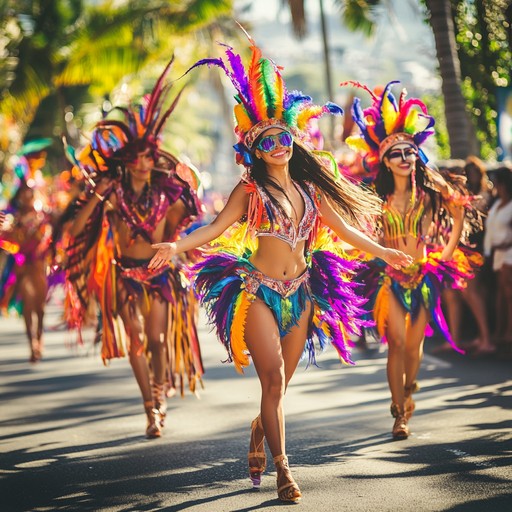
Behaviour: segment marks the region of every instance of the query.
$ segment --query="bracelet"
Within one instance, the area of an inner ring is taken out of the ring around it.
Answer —
[[[101,203],[105,198],[105,196],[101,196],[98,192],[94,191],[94,196],[98,198]]]

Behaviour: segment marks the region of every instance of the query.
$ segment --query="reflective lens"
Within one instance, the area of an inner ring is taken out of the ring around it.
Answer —
[[[278,134],[274,135],[270,135],[262,138],[257,146],[257,148],[264,152],[268,152],[272,151],[276,148],[278,144],[285,147],[291,147],[293,143],[293,136],[288,131],[283,131]]]
[[[391,150],[386,156],[390,159],[399,159],[406,160],[406,159],[417,155],[417,152],[415,148],[411,147],[406,147],[408,148],[399,148]]]

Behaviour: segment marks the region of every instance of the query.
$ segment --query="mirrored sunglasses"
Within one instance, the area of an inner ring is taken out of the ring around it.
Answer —
[[[293,137],[291,133],[284,131],[277,134],[273,135],[266,136],[261,139],[256,148],[266,153],[274,150],[278,145],[285,147],[291,147],[293,143]]]

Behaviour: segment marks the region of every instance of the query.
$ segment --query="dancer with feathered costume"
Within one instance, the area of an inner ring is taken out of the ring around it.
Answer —
[[[414,259],[414,263],[403,269],[394,268],[378,258],[369,262],[367,269],[362,271],[359,278],[364,285],[364,296],[369,298],[367,308],[374,318],[379,336],[388,344],[388,358],[387,375],[392,397],[391,412],[395,420],[392,431],[393,438],[402,439],[409,436],[408,422],[415,407],[412,394],[418,387],[416,380],[422,358],[424,337],[433,333],[430,320],[458,352],[462,352],[452,341],[441,307],[441,293],[444,288],[462,288],[481,262],[478,253],[459,247],[459,242],[482,224],[478,212],[472,206],[472,197],[461,182],[452,182],[435,170],[426,165],[427,159],[420,146],[433,132],[434,118],[429,115],[423,102],[416,98],[406,99],[405,88],[397,100],[391,92],[392,85],[398,82],[390,82],[378,95],[359,83],[347,82],[341,85],[352,85],[363,88],[371,97],[371,106],[363,110],[359,98],[354,99],[352,115],[362,134],[347,138],[347,144],[364,154],[367,173],[363,178],[366,183],[371,183],[383,202],[383,210],[380,222],[380,241],[384,246],[402,250]]]
[[[284,439],[283,395],[304,351],[308,352],[310,362],[315,363],[314,338],[318,339],[321,348],[331,342],[344,362],[351,363],[348,347],[348,335],[359,332],[363,302],[357,295],[351,278],[358,263],[345,258],[332,239],[337,236],[398,266],[409,261],[400,251],[382,248],[349,224],[358,226],[380,209],[378,199],[334,175],[332,154],[312,152],[308,146],[308,122],[326,113],[341,114],[341,109],[336,105],[315,106],[309,96],[287,91],[280,70],[251,40],[252,60],[246,68],[232,48],[226,47],[227,64],[221,59],[205,59],[192,66],[211,65],[221,67],[237,90],[235,111],[237,143],[237,161],[246,167],[246,172],[231,194],[225,207],[212,223],[175,242],[154,245],[160,249],[149,265],[157,270],[176,254],[211,242],[240,220],[237,231],[215,245],[209,256],[195,267],[195,285],[207,313],[236,368],[240,371],[249,364],[249,355],[255,365],[262,387],[261,414],[252,422],[248,469],[254,487],[258,487],[267,463],[263,444],[266,437],[277,471],[278,497],[285,501],[298,501],[302,495],[289,470]],[[325,233],[325,226],[329,226],[333,232]]]
[[[6,209],[2,214],[0,225],[0,312],[15,312],[23,316],[30,352],[29,361],[35,363],[43,358],[43,325],[45,308],[51,283],[49,275],[50,253],[49,249],[52,233],[52,223],[51,214],[45,189],[46,183],[42,175],[41,168],[46,164],[46,150],[52,143],[52,139],[35,139],[25,143],[18,153],[18,159],[14,168],[15,178],[13,182],[15,189]]]
[[[116,108],[97,124],[92,134],[92,141],[76,159],[71,147],[66,148],[87,179],[88,190],[68,232],[72,237],[67,265],[68,287],[68,322],[81,329],[92,299],[97,302],[101,311],[102,358],[105,362],[112,358],[128,356],[142,395],[147,419],[146,437],[160,437],[166,414],[166,386],[183,388],[185,378],[193,392],[201,379],[203,369],[195,322],[197,309],[192,289],[183,270],[184,261],[176,259],[156,271],[149,269],[148,264],[154,253],[151,244],[170,238],[174,240],[189,223],[202,212],[197,195],[198,180],[195,171],[161,148],[161,132],[179,99],[179,93],[169,106],[167,102],[172,85],[168,78],[172,60],[157,81],[151,94],[145,97],[142,104]]]

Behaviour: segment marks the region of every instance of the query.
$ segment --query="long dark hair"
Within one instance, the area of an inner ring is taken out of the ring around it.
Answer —
[[[439,205],[438,194],[432,186],[428,178],[427,167],[425,163],[419,158],[416,160],[415,175],[416,186],[418,190],[422,190],[429,195],[434,212]],[[380,169],[374,182],[375,191],[382,200],[386,200],[386,198],[394,193],[394,181],[392,172],[387,168],[383,161],[381,160]],[[429,169],[429,172],[438,172],[434,170]]]
[[[323,160],[295,140],[293,146],[293,153],[289,163],[290,177],[304,188],[304,183],[309,182],[313,184],[330,199],[335,210],[350,224],[364,229],[368,229],[368,223],[373,224],[374,218],[381,214],[381,202],[377,196],[367,189],[357,186],[342,176],[335,178],[332,171]],[[281,206],[269,190],[269,186],[278,190],[287,197],[285,191],[268,175],[265,162],[261,159],[254,158],[254,163],[249,169],[250,176],[254,179],[257,184],[265,190],[274,204],[282,210]],[[257,140],[252,147],[257,147]]]

